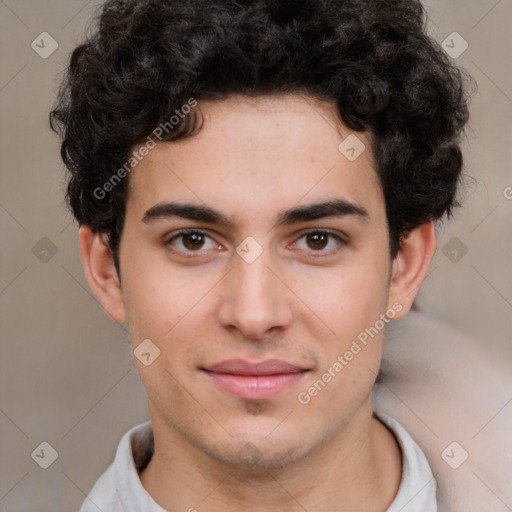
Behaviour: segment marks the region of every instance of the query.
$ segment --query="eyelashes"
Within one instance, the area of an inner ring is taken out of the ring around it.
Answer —
[[[164,241],[164,245],[170,249],[173,253],[177,253],[187,257],[199,257],[205,254],[211,250],[221,251],[222,246],[215,241],[206,231],[195,228],[177,231]],[[341,236],[328,230],[316,229],[310,229],[299,232],[297,240],[292,244],[296,247],[303,238],[306,242],[299,251],[308,253],[315,258],[330,256],[338,252],[343,246],[347,245],[347,241]],[[335,247],[325,251],[325,245],[330,246],[332,241],[335,241]],[[313,246],[317,245],[317,249],[307,245],[313,241]],[[175,245],[175,241],[179,241],[180,248]],[[210,248],[204,246],[208,244],[208,239],[210,242]]]
[[[346,245],[346,240],[340,236],[330,231],[317,229],[308,230],[301,233],[298,240],[295,244],[299,241],[308,237],[313,237],[317,242],[320,240],[329,242],[331,240],[335,240],[337,243],[337,247],[334,248],[327,251],[322,249],[318,250],[313,249],[309,250],[310,248],[306,247],[306,249],[300,249],[305,251],[312,252],[317,258],[319,253],[321,258],[323,254],[324,255],[330,255],[338,250],[342,246]]]
[[[198,229],[189,229],[185,230],[182,230],[173,235],[164,245],[171,246],[175,240],[187,238],[188,241],[192,240],[192,245],[197,244],[199,240],[209,238],[210,240],[214,240],[206,232]],[[181,251],[186,252],[206,252],[204,251],[189,251],[180,249]]]

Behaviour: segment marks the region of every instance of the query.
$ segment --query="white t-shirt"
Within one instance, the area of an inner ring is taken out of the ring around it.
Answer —
[[[159,506],[141,484],[138,472],[148,464],[153,452],[153,440],[151,423],[147,422],[134,427],[123,436],[119,444],[114,461],[96,483],[78,512],[167,512]],[[375,413],[379,420],[392,431],[397,439],[403,455],[403,471],[400,485],[397,495],[387,512],[437,512],[436,495],[436,482],[426,458],[422,451],[406,431],[397,421],[383,413]]]

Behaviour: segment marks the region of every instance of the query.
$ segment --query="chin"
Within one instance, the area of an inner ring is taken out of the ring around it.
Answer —
[[[248,440],[237,452],[216,450],[208,450],[207,454],[211,457],[219,462],[238,469],[255,473],[284,468],[298,462],[308,455],[303,452],[304,448],[299,446],[283,447],[279,449],[262,447],[257,446]]]

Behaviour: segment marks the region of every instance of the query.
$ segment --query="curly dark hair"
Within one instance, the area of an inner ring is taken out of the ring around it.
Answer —
[[[119,243],[124,223],[127,179],[96,194],[130,158],[132,149],[145,140],[154,139],[154,132],[192,98],[198,100],[222,100],[234,94],[253,96],[278,93],[299,93],[334,102],[345,125],[356,132],[368,132],[386,204],[392,259],[396,256],[404,236],[423,223],[451,215],[464,162],[459,144],[468,116],[467,74],[452,63],[439,45],[426,34],[424,10],[419,0],[251,0],[109,0],[103,5],[92,33],[73,51],[55,107],[50,114],[51,128],[62,137],[61,156],[69,172],[67,199],[77,222],[106,235],[119,271]],[[192,136],[201,128],[200,111],[194,110],[160,138],[166,142]]]

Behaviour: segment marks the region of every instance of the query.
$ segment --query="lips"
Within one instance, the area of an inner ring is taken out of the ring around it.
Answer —
[[[207,378],[221,389],[244,400],[262,400],[274,398],[303,379],[309,370],[287,362],[275,359],[258,362],[254,362],[238,359],[233,359],[218,363],[203,369]]]
[[[259,362],[250,362],[240,359],[233,359],[218,363],[207,368],[206,370],[217,373],[252,376],[269,375],[296,373],[307,370],[298,366],[276,359],[272,359]]]

